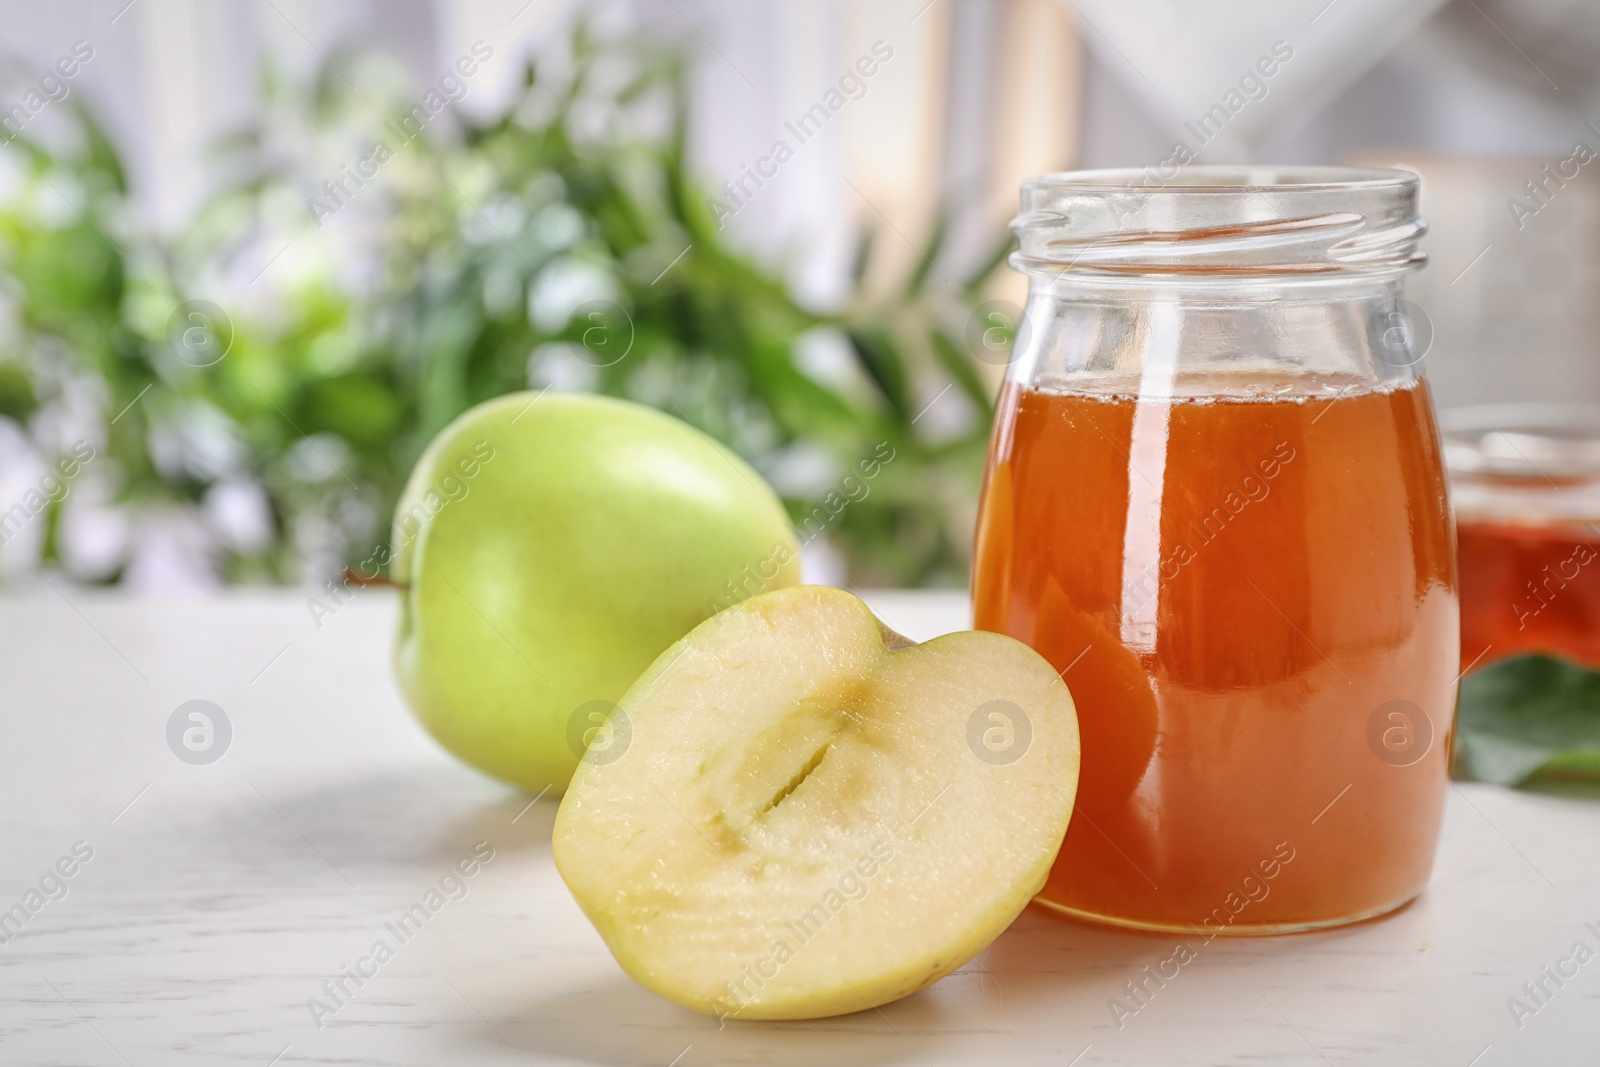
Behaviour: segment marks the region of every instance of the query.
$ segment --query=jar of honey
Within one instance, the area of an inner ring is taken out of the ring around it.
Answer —
[[[1421,260],[1416,176],[1399,171],[1190,167],[1162,184],[1131,170],[1041,176],[1024,184],[1013,264],[1031,283],[996,415],[977,532],[973,584],[976,626],[1025,640],[1056,665],[1073,693],[1081,725],[1082,765],[1073,821],[1039,902],[1086,920],[1196,934],[1275,933],[1354,921],[1395,909],[1422,891],[1431,870],[1446,795],[1459,646],[1455,551],[1440,446],[1402,283]]]
[[[1456,516],[1460,570],[1462,663],[1470,670],[1510,656],[1531,653],[1554,654],[1600,669],[1600,510],[1600,407],[1582,404],[1494,404],[1453,409],[1440,418]]]

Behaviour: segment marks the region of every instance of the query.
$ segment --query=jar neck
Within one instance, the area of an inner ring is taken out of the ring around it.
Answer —
[[[1419,308],[1403,300],[1403,270],[1378,273],[1276,277],[1086,277],[1080,273],[1030,272],[1030,298],[1007,377],[1018,385],[1092,392],[1210,396],[1225,395],[1311,395],[1394,387],[1417,380],[1432,330]]]

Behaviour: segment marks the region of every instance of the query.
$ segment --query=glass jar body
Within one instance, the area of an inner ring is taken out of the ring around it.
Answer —
[[[1353,921],[1396,908],[1422,891],[1431,870],[1448,785],[1459,634],[1454,541],[1436,428],[1398,273],[1302,278],[1091,278],[1034,270],[1027,312],[997,411],[978,525],[973,584],[975,626],[1023,639],[1056,665],[1074,695],[1082,735],[1082,767],[1072,824],[1040,902],[1087,919],[1190,933],[1272,933]]]

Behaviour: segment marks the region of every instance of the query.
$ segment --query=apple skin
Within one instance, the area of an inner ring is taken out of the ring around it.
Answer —
[[[578,710],[593,701],[615,702],[658,655],[731,600],[798,583],[800,567],[792,526],[777,496],[747,464],[695,428],[643,405],[591,395],[522,392],[491,400],[465,412],[439,433],[420,458],[396,507],[392,577],[405,587],[395,666],[403,692],[419,720],[444,747],[478,769],[531,792],[564,792],[580,759],[573,718],[602,722]]]

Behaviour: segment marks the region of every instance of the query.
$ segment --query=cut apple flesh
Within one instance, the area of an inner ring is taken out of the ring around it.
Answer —
[[[1079,772],[1078,730],[1071,696],[1046,660],[1004,635],[964,631],[916,646],[883,629],[860,599],[833,588],[800,586],[756,597],[708,619],[659,658],[621,700],[628,749],[582,763],[557,817],[552,850],[563,878],[626,972],[657,994],[698,1011],[746,1019],[810,1018],[862,1010],[905,996],[943,977],[989,945],[1041,888],[1065,835]]]

